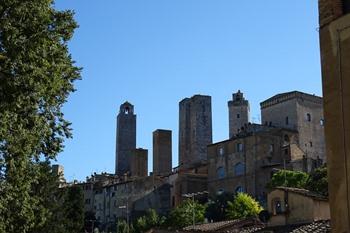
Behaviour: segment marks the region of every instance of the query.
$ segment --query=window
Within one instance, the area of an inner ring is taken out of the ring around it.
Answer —
[[[91,200],[89,199],[85,199],[85,204],[90,204],[91,202]]]
[[[241,118],[240,117],[240,114],[237,114],[237,119]]]
[[[290,141],[290,139],[288,135],[284,135],[284,141],[287,143],[291,142]]]
[[[222,147],[220,148],[219,149],[219,155],[222,156],[224,155],[224,148]]]
[[[270,120],[269,125],[270,126],[272,126],[272,122]]]
[[[274,215],[281,214],[282,212],[282,207],[281,203],[280,198],[276,198],[272,200],[273,214]]]
[[[310,147],[313,147],[313,142],[311,140],[309,143]]]
[[[237,143],[236,146],[236,151],[239,152],[243,152],[243,144],[241,143]]]
[[[284,148],[284,153],[285,155],[289,155],[289,151],[287,147],[285,150]]]
[[[311,122],[311,114],[309,113],[307,113],[306,117],[308,122]]]
[[[274,144],[270,144],[269,147],[269,153],[272,154],[274,153]]]
[[[288,125],[289,125],[289,119],[288,115],[285,119],[285,124]]]
[[[127,107],[124,109],[124,113],[127,115],[128,115],[130,111],[129,107]]]
[[[217,178],[219,179],[223,179],[225,176],[225,171],[223,167],[219,167],[217,170]]]
[[[320,121],[320,125],[323,126],[324,126],[324,119],[321,119]]]
[[[114,197],[115,196],[115,192],[112,192],[112,195],[110,196]]]
[[[244,192],[244,188],[242,186],[238,186],[237,188],[236,186],[235,193],[240,193]]]
[[[244,164],[239,162],[240,163],[237,163],[234,167],[234,172],[235,176],[237,176],[244,175],[245,171],[245,166]]]

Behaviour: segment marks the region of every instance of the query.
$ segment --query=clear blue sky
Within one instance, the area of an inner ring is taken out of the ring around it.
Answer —
[[[68,180],[76,179],[82,180],[93,172],[114,172],[115,156],[116,118],[120,104],[127,100],[134,104],[137,117],[137,146],[149,149],[149,171],[152,171],[152,133],[156,128],[173,129],[173,167],[178,164],[178,103],[181,99],[197,94],[212,95],[213,127],[213,142],[228,139],[228,115],[227,102],[231,97],[231,93],[241,89],[250,101],[252,121],[258,122],[260,118],[259,103],[277,93],[295,90],[321,95],[321,83],[318,32],[317,0],[256,0],[250,1],[240,0],[64,0],[56,0],[56,8],[61,9],[73,9],[76,13],[76,19],[80,26],[69,46],[73,57],[79,66],[83,67],[82,80],[76,83],[77,91],[71,95],[64,109],[66,118],[72,122],[74,138],[66,141],[65,151],[59,155],[57,162],[65,166],[65,175]]]

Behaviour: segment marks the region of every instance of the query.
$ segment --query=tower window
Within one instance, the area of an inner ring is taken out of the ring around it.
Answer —
[[[285,119],[286,126],[287,125],[289,125],[289,119],[288,115]]]
[[[306,117],[308,122],[311,122],[311,114],[309,113],[307,113]]]
[[[311,140],[309,143],[310,147],[313,147],[313,142]]]
[[[236,147],[237,152],[243,152],[243,144],[242,143],[238,143],[237,142]]]
[[[129,114],[130,110],[129,107],[126,107],[124,110],[125,115],[126,114]]]
[[[284,141],[287,143],[291,142],[290,141],[290,139],[288,135],[284,135]]]
[[[320,121],[320,125],[323,126],[324,126],[324,119],[321,119]]]
[[[237,114],[237,119],[241,118],[240,117],[240,114]]]

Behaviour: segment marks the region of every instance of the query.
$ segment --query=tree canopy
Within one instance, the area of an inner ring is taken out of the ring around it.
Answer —
[[[309,175],[306,173],[298,171],[282,170],[280,170],[272,176],[272,178],[269,184],[267,185],[271,188],[281,186],[288,187],[301,188],[305,188],[307,180],[309,179]]]
[[[255,216],[257,216],[263,209],[260,205],[254,198],[249,195],[245,193],[238,193],[235,197],[233,201],[228,201],[227,214],[227,218],[230,219],[238,219],[250,217]]]
[[[43,178],[52,171],[39,165],[44,162],[50,165],[50,161],[56,158],[57,154],[62,151],[64,138],[71,137],[70,123],[65,119],[61,109],[70,93],[74,91],[74,81],[80,78],[80,68],[76,67],[68,51],[67,43],[72,37],[77,24],[74,20],[72,11],[61,11],[54,9],[52,0],[0,0],[0,185],[0,233],[22,233],[32,232],[37,229],[48,224],[54,211],[48,204],[48,198],[53,198],[52,193],[54,189],[47,186],[40,190],[40,185],[50,181]]]

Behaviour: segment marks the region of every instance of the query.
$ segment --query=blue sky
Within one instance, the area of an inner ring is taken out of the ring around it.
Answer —
[[[64,152],[59,155],[57,162],[65,166],[65,175],[68,180],[76,179],[83,180],[94,172],[114,172],[115,156],[116,118],[120,104],[127,100],[134,104],[137,117],[137,146],[149,149],[149,171],[152,171],[152,132],[156,129],[160,128],[173,130],[173,166],[178,164],[178,103],[181,99],[197,94],[212,95],[213,127],[213,142],[228,139],[228,115],[227,102],[233,93],[240,89],[250,101],[252,121],[259,122],[260,118],[259,103],[277,93],[298,90],[318,95],[322,95],[319,52],[317,0],[254,0],[250,1],[228,0],[62,0],[56,0],[55,7],[59,9],[73,9],[76,13],[75,17],[80,26],[69,45],[73,57],[79,66],[83,67],[82,80],[76,83],[77,91],[71,95],[64,109],[65,117],[73,123],[74,138],[66,141]]]

